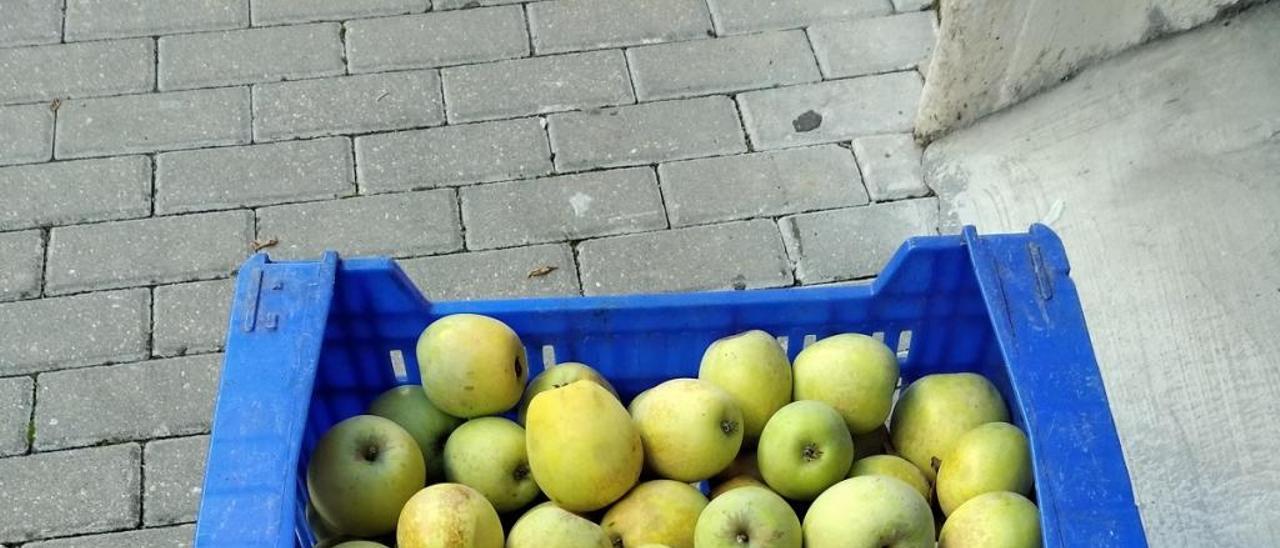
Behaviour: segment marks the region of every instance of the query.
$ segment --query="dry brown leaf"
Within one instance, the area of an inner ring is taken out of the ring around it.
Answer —
[[[528,278],[532,278],[545,276],[553,272],[559,268],[556,266],[546,265],[534,269],[529,272],[527,276]]]
[[[274,238],[270,238],[266,239],[256,239],[251,242],[251,249],[256,252],[266,248],[273,247],[279,243],[278,239]]]

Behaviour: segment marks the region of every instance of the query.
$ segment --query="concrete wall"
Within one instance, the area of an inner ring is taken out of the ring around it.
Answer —
[[[925,152],[925,180],[938,193],[944,232],[969,223],[986,232],[1021,231],[1038,219],[1049,223],[1064,239],[1151,546],[1276,546],[1280,535],[1280,271],[1280,59],[1280,2],[1273,2],[1169,39],[1136,48],[1084,70],[1070,81],[934,142]]]
[[[1053,85],[1087,65],[1157,36],[1194,27],[1218,16],[1223,10],[1258,1],[1254,0],[941,0],[939,41],[933,55],[916,124],[916,133],[928,140],[1001,109]]]

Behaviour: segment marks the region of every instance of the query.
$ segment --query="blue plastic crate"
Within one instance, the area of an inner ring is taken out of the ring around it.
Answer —
[[[1025,234],[978,236],[971,227],[960,235],[911,238],[900,248],[874,283],[842,286],[630,296],[546,298],[428,303],[392,260],[381,258],[341,259],[331,252],[318,261],[274,262],[255,254],[239,271],[196,535],[197,548],[310,546],[313,539],[304,519],[306,461],[319,436],[337,421],[361,413],[375,396],[397,384],[420,381],[414,351],[417,336],[434,318],[467,311],[497,317],[513,327],[527,346],[532,378],[545,362],[582,361],[602,370],[625,399],[670,377],[695,376],[703,350],[715,339],[748,329],[762,329],[784,339],[792,359],[807,341],[842,332],[877,334],[900,355],[904,383],[929,373],[975,371],[993,380],[1010,406],[1013,419],[1029,436],[1034,462],[1036,492],[1046,546],[1147,546],[1128,475],[1062,243],[1049,228],[1036,224]]]

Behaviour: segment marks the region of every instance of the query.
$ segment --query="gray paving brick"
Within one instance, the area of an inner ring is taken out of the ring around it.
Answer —
[[[872,17],[890,14],[893,8],[889,0],[707,0],[718,31],[721,35],[781,29],[798,28],[833,20]]]
[[[521,3],[528,0],[433,0],[432,4],[432,8],[436,10],[443,10],[491,6]]]
[[[429,0],[344,0],[340,2],[320,2],[313,0],[252,0],[252,16],[254,25],[266,25],[347,19],[424,12],[429,8]]]
[[[43,161],[50,159],[53,147],[54,115],[47,105],[39,104],[7,107],[0,107],[0,166]]]
[[[100,532],[136,526],[139,516],[141,448],[134,444],[118,445],[0,459],[0,496],[0,542],[22,542],[39,538]]]
[[[363,133],[439,125],[444,122],[439,75],[433,70],[349,76],[258,85],[254,89],[254,132],[256,140],[269,140],[350,133]]]
[[[60,40],[62,32],[62,0],[5,0],[0,6],[0,47],[36,44],[55,43]]]
[[[821,146],[683,161],[659,165],[659,176],[671,223],[676,226],[797,213],[820,209],[862,205],[868,202],[853,155],[847,150],[834,145]]]
[[[112,155],[248,143],[251,139],[249,90],[245,88],[225,88],[90,99],[68,100],[62,104],[58,117],[56,154],[60,158]]]
[[[59,98],[117,94],[150,91],[153,87],[155,76],[153,41],[149,39],[131,39],[118,41],[96,42],[92,44],[62,44],[9,49],[0,49],[0,103],[30,102]]]
[[[452,190],[441,190],[378,196],[366,196],[334,201],[277,206],[260,209],[258,231],[265,238],[276,238],[280,243],[268,250],[272,257],[313,258],[331,248],[345,255],[381,255],[402,256],[432,254],[459,250],[463,247],[455,196]]]
[[[228,211],[53,228],[51,232],[46,271],[46,294],[53,294],[223,277],[233,271],[248,253],[248,246],[253,237],[253,214],[247,211]]]
[[[376,192],[425,188],[514,179],[549,174],[552,168],[550,151],[546,134],[537,118],[521,119],[452,126],[415,131],[357,137],[355,141],[358,181],[365,192]]]
[[[66,0],[66,41],[72,41],[144,36],[203,31],[223,30],[247,27],[249,23],[249,0]]]
[[[935,0],[892,0],[896,11],[901,12],[905,12],[925,10],[931,8],[933,5]]]
[[[886,201],[926,195],[930,192],[923,179],[922,168],[922,150],[909,133],[895,135],[880,135],[858,138],[853,141],[853,149],[856,156],[867,188],[874,201]]]
[[[158,39],[159,87],[163,90],[185,89],[336,75],[344,73],[343,46],[339,34],[341,26],[335,22],[168,36]]]
[[[808,42],[803,32],[797,30],[702,40],[696,40],[632,48],[627,53],[631,69],[635,75],[636,94],[643,100],[659,99],[746,90],[817,81],[820,75]]]
[[[402,260],[398,263],[430,300],[458,300],[578,294],[579,287],[572,250],[565,243],[539,245],[487,251],[470,252]],[[551,271],[539,275],[549,267]]]
[[[203,433],[208,431],[222,362],[222,354],[208,354],[117,365],[68,370],[41,374],[38,378],[35,419],[36,432],[35,445],[36,450],[49,450],[111,442]]]
[[[451,68],[442,71],[449,121],[456,122],[505,118],[567,110],[617,105],[635,102],[624,56],[620,50],[603,51],[541,57]]]
[[[549,132],[555,155],[556,168],[562,171],[573,171],[599,167],[613,167],[645,164],[704,156],[728,154],[746,151],[746,146],[737,114],[731,100],[725,97],[708,97],[695,99],[642,104],[595,111],[562,113],[549,116]]]
[[[520,5],[496,7],[350,21],[346,23],[346,36],[348,64],[352,73],[414,68],[422,68],[484,62],[525,56],[529,54],[528,32]]]
[[[144,451],[144,512],[143,523],[147,526],[164,525],[194,521],[200,501],[209,436],[198,436],[151,441],[147,444]]]
[[[619,236],[583,242],[577,246],[583,290],[586,295],[739,288],[757,288],[792,285],[792,274],[777,227],[770,219],[754,220]]]
[[[935,198],[925,198],[830,211],[802,214],[781,219],[779,223],[789,254],[796,261],[796,276],[803,283],[817,283],[873,276],[878,273],[887,261],[907,237],[936,234],[938,225],[937,202]]]
[[[41,232],[37,230],[0,233],[0,271],[0,302],[39,296],[42,274],[44,241]]]
[[[81,295],[4,303],[0,303],[0,333],[6,333],[0,340],[0,377],[104,363],[139,360],[146,357],[150,322],[150,292],[144,289],[98,292]]]
[[[91,535],[45,541],[24,545],[25,548],[117,548],[121,547],[170,548],[188,548],[192,547],[195,529],[195,525],[182,525],[171,527],[163,527],[96,535]]]
[[[285,202],[338,197],[355,194],[352,150],[349,139],[342,137],[163,153],[156,156],[156,214],[163,214],[264,205]]]
[[[540,54],[704,38],[712,33],[712,26],[704,0],[634,0],[626,2],[603,2],[596,0],[555,0],[528,4],[528,14],[534,49]]]
[[[152,353],[157,356],[170,356],[219,350],[223,348],[228,321],[229,311],[235,288],[235,279],[226,279],[159,286],[154,289],[154,320]]]
[[[837,78],[911,69],[927,61],[932,51],[935,40],[934,19],[931,13],[917,12],[885,17],[835,22],[811,26],[808,32],[824,76],[828,78]]]
[[[581,239],[630,232],[666,228],[667,224],[660,194],[652,168],[641,167],[495,184],[473,186],[460,189],[468,249],[482,249]]]
[[[916,72],[901,72],[745,93],[738,96],[744,123],[753,145],[758,149],[780,148],[843,141],[870,134],[908,132],[912,130],[914,117],[922,87],[921,79]]]
[[[0,230],[145,217],[151,213],[151,162],[143,155],[103,159],[80,160],[0,168],[0,186],[3,190],[4,201],[0,203]]]
[[[28,429],[33,401],[33,379],[29,377],[13,377],[11,378],[0,378],[0,457],[20,454],[28,450]]]

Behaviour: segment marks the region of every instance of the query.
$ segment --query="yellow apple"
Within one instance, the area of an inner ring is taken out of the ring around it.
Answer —
[[[794,385],[793,394],[795,400],[815,400],[824,402],[838,411],[852,433],[857,434],[871,431],[885,423],[893,403],[893,395],[899,379],[899,366],[895,354],[881,342],[871,337],[854,333],[848,333],[831,336],[817,341],[798,353],[793,368]]]
[[[613,544],[602,527],[593,522],[561,508],[549,501],[533,507],[518,519],[512,527],[508,535],[506,548],[532,548],[555,547],[594,548],[613,548]]]
[[[523,425],[526,421],[528,406],[534,396],[544,391],[565,386],[578,380],[588,380],[600,385],[617,397],[617,392],[607,379],[594,369],[584,364],[575,362],[565,362],[549,367],[533,378],[525,390],[517,409],[518,422]]]
[[[698,518],[695,530],[695,545],[699,548],[802,548],[802,530],[800,522],[790,505],[779,495],[763,487],[746,486],[729,491],[711,501]]]
[[[587,512],[602,508],[622,497],[638,480],[644,461],[642,445],[639,433],[626,410],[612,394],[596,383],[580,380],[563,387],[542,392],[533,398],[528,410],[526,440],[530,466],[536,481],[546,495],[559,506],[572,512]]]
[[[509,410],[521,399],[528,372],[526,351],[515,332],[499,320],[475,314],[454,314],[437,319],[424,330],[418,339],[416,353],[426,395],[436,407],[450,415],[465,418],[496,414]]]
[[[752,330],[717,340],[708,347],[701,360],[698,378],[719,387],[729,394],[744,415],[744,442],[750,446],[757,440],[767,421],[776,411],[791,401],[792,371],[786,354],[773,336],[761,330]]]
[[[706,479],[725,469],[738,454],[743,438],[743,415],[729,394],[712,384],[695,379],[672,379],[639,394],[630,404],[630,412],[642,439],[646,464],[661,477],[686,482],[694,482]]]
[[[992,383],[980,375],[972,373],[930,374],[913,382],[904,390],[894,409],[890,423],[891,441],[898,454],[914,464],[932,481],[936,478],[936,468],[959,437],[976,426],[990,422],[1008,422],[1009,416],[1004,401]]]
[[[662,543],[674,548],[693,548],[695,525],[700,514],[709,502],[704,495],[688,484],[670,480],[655,480],[639,484],[607,511],[601,521],[604,530],[615,546],[633,546],[649,543]]]
[[[1014,425],[1001,422],[992,422],[975,427],[958,438],[952,448],[942,460],[937,476],[936,486],[939,504],[944,514],[948,515],[966,501],[978,495],[989,492],[1008,491],[1024,495],[1029,494],[1033,483],[1031,457],[1026,436]]]
[[[846,479],[821,494],[808,509],[803,522],[805,548],[887,547],[894,548],[934,548],[935,536],[934,518],[930,507],[914,488],[895,478],[879,475],[869,475]]]
[[[1031,501],[1016,493],[1006,492],[991,492],[976,496],[958,507],[944,522],[938,542],[938,548],[1038,548],[1043,544],[1037,508]]]
[[[451,483],[441,483],[424,488],[414,495],[405,505],[401,512],[396,530],[397,548],[502,548],[504,543],[502,524],[496,511],[483,495],[471,488],[461,484]]]
[[[869,475],[883,475],[896,478],[909,485],[920,493],[927,503],[931,498],[931,489],[929,481],[917,467],[904,459],[893,455],[873,455],[854,462],[848,477],[853,477]]]

